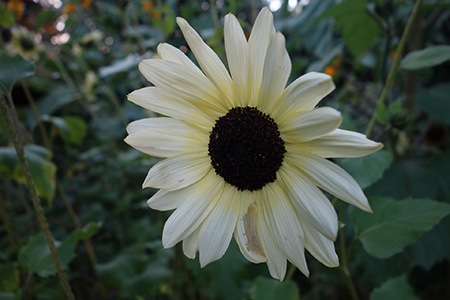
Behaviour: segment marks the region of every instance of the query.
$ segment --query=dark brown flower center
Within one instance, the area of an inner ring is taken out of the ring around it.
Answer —
[[[216,173],[222,177],[228,183],[234,186],[239,190],[259,190],[267,184],[276,180],[276,173],[282,164],[285,151],[284,142],[281,138],[277,123],[270,116],[263,113],[255,107],[235,107],[228,111],[228,113],[217,120],[211,133],[208,148],[211,161]]]

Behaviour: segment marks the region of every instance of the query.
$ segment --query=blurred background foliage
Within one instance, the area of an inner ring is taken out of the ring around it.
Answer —
[[[450,129],[450,0],[423,1],[418,17],[407,40],[405,53],[397,53],[398,45],[415,2],[410,0],[291,0],[259,1],[147,0],[125,1],[54,0],[0,1],[0,89],[2,98],[12,98],[20,123],[15,128],[25,146],[26,158],[52,232],[62,264],[76,299],[349,299],[348,272],[360,299],[450,299],[450,209]],[[159,160],[139,153],[123,143],[129,121],[155,115],[126,101],[127,94],[148,84],[138,72],[137,65],[141,59],[152,57],[159,42],[168,42],[193,57],[175,22],[176,15],[186,18],[223,59],[223,17],[229,12],[236,14],[247,35],[258,12],[265,5],[274,11],[276,29],[284,34],[293,66],[291,80],[309,71],[325,72],[333,77],[338,88],[320,104],[338,108],[344,115],[343,127],[364,133],[373,114],[377,120],[370,137],[385,144],[384,150],[362,159],[335,160],[357,179],[369,198],[375,213],[370,215],[345,205],[336,206],[344,225],[337,242],[339,257],[348,261],[342,268],[328,269],[307,255],[311,273],[308,279],[292,267],[285,282],[270,279],[266,266],[251,264],[243,258],[234,242],[221,260],[200,269],[198,261],[185,258],[179,245],[166,251],[161,244],[162,225],[169,214],[150,210],[145,202],[156,190],[142,190],[141,185],[149,168]],[[6,121],[3,117],[0,126],[0,299],[64,299],[48,247],[40,230]],[[402,60],[393,87],[384,103],[377,102],[396,57]]]

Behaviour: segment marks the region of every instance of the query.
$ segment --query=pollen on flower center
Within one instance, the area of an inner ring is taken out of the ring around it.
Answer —
[[[239,190],[248,190],[252,191],[261,189],[265,184],[276,181],[276,173],[282,164],[285,151],[284,142],[281,138],[277,123],[270,116],[263,113],[254,107],[236,107],[229,110],[227,114],[221,117],[217,120],[211,133],[208,148],[211,161],[216,173],[222,177],[225,181],[234,186]]]

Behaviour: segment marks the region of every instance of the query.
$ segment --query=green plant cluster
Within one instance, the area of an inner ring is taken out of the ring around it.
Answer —
[[[385,145],[383,150],[364,158],[334,160],[357,180],[368,197],[374,212],[370,214],[346,205],[336,205],[342,225],[336,246],[341,262],[340,268],[328,269],[307,255],[311,276],[306,278],[292,267],[284,283],[270,279],[266,266],[247,263],[233,241],[224,258],[201,269],[197,260],[186,259],[179,244],[172,249],[163,249],[161,242],[162,227],[169,214],[148,209],[145,201],[157,191],[150,189],[142,190],[141,185],[149,168],[159,160],[142,154],[123,143],[129,121],[154,116],[126,100],[127,94],[148,84],[137,70],[138,61],[154,56],[158,43],[167,42],[191,54],[175,22],[176,15],[186,18],[219,55],[225,58],[222,23],[224,14],[232,12],[238,17],[246,33],[250,32],[252,22],[258,11],[267,1],[204,1],[200,0],[134,1],[63,1],[60,6],[47,5],[50,1],[0,1],[0,98],[3,115],[0,120],[0,299],[63,299],[73,294],[75,299],[351,299],[450,299],[450,148],[450,0],[420,1],[407,36],[403,34],[417,2],[406,0],[324,0],[298,1],[297,7],[290,8],[287,0],[275,14],[275,27],[286,36],[286,43],[293,65],[292,80],[311,70],[332,75],[337,87],[323,102],[338,109],[345,115],[342,127],[364,133]],[[18,43],[36,55],[27,57],[13,47],[17,27],[24,27],[34,34],[34,38],[21,36]],[[60,269],[49,246],[45,223],[49,228],[59,261]],[[40,218],[38,206],[44,209],[45,222]],[[38,203],[32,202],[33,192],[39,197]],[[65,279],[69,285],[69,293],[63,283]],[[404,50],[400,47],[404,36]]]

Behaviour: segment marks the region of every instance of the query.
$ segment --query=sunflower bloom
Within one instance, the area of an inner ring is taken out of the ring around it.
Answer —
[[[342,114],[330,107],[315,108],[319,101],[335,88],[330,76],[318,73],[308,73],[287,86],[291,65],[282,34],[275,31],[272,14],[265,7],[258,16],[248,41],[235,16],[229,13],[225,18],[224,31],[225,47],[229,70],[186,20],[177,17],[177,22],[200,67],[200,69],[180,50],[168,44],[160,44],[157,50],[160,58],[143,60],[139,65],[139,70],[154,86],[142,88],[129,94],[128,99],[142,107],[165,116],[134,121],[127,127],[128,135],[125,141],[136,149],[153,156],[165,158],[150,169],[142,186],[161,189],[147,201],[150,207],[157,210],[174,210],[163,228],[162,243],[166,249],[182,241],[184,255],[194,259],[198,251],[201,267],[224,256],[233,235],[245,259],[255,263],[266,262],[272,277],[282,280],[285,276],[288,259],[308,277],[309,273],[305,258],[305,249],[326,266],[335,267],[340,263],[333,245],[338,231],[338,219],[334,208],[321,189],[365,211],[371,211],[367,200],[354,178],[326,158],[363,156],[382,148],[381,144],[369,140],[362,134],[339,129]]]

